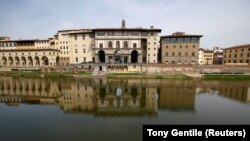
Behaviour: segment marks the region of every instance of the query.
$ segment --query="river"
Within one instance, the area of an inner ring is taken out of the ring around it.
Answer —
[[[156,79],[134,78],[83,78],[79,79],[67,78],[60,78],[56,79],[42,78],[5,77],[1,76],[0,81],[0,130],[1,140],[15,140],[30,141],[34,140],[38,141],[43,140],[49,141],[78,140],[92,140],[90,141],[104,140],[135,141],[142,140],[142,125],[147,124],[250,124],[250,81],[207,81],[196,79],[185,80],[179,79]]]

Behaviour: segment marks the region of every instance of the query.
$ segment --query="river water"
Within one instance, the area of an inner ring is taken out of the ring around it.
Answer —
[[[145,124],[250,124],[250,81],[207,81],[195,79],[187,80],[161,79],[127,78],[84,78],[80,79],[66,78],[53,79],[39,78],[28,78],[0,77],[0,137],[2,141],[18,140],[29,141],[34,140],[38,141],[43,140],[49,141],[78,140],[89,140],[93,141],[97,140],[134,141],[142,140],[142,125]]]

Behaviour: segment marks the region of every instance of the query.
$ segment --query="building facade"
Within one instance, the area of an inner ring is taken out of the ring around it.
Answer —
[[[213,50],[205,49],[203,49],[203,53],[202,62],[203,65],[212,65],[213,63]]]
[[[198,54],[200,39],[203,36],[201,35],[188,35],[183,32],[176,32],[171,35],[161,36],[160,42],[161,46],[161,59],[162,63],[171,64],[198,64]]]
[[[49,66],[53,66],[58,64],[59,54],[60,51],[55,49],[54,48],[52,44],[49,40],[36,40],[38,39],[32,40],[9,40],[9,37],[8,40],[1,40],[0,43],[0,66],[7,67],[32,67]]]
[[[223,48],[217,47],[213,47],[213,64],[218,65],[224,64],[223,63]]]
[[[143,63],[157,63],[157,59],[159,44],[159,35],[158,35],[161,31],[161,29],[156,29],[151,26],[149,29],[143,28],[127,28],[125,21],[123,19],[121,28],[103,28],[89,29],[67,30],[63,30],[59,31],[55,36],[55,48],[60,50],[60,56],[59,65],[65,65],[83,63],[108,63],[112,64]]]
[[[203,48],[199,48],[198,55],[198,63],[199,65],[203,65]]]
[[[226,64],[249,64],[250,58],[250,44],[244,44],[246,45],[232,46],[234,47],[225,48],[223,53],[224,55],[223,60],[225,65]]]

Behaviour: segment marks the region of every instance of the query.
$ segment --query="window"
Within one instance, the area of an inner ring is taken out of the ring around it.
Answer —
[[[178,52],[178,56],[181,56],[181,52]]]
[[[193,41],[191,42],[197,42],[197,38],[193,37],[191,40]]]
[[[172,56],[175,56],[175,52],[172,52]]]
[[[103,43],[99,43],[99,48],[103,48]]]
[[[116,48],[120,48],[120,41],[116,41]]]
[[[141,32],[141,36],[148,36],[148,33],[146,32]]]
[[[237,52],[237,49],[234,51]]]
[[[168,56],[168,52],[167,53],[166,51],[165,56]]]
[[[154,36],[154,34],[155,33],[151,32],[151,36]]]
[[[195,56],[195,52],[192,52],[192,56]]]
[[[188,52],[185,52],[185,56],[188,56]]]
[[[78,53],[78,49],[75,49],[75,53]]]
[[[76,59],[76,62],[78,62],[78,57],[74,58]]]
[[[180,45],[180,48],[182,48],[182,45]]]
[[[241,57],[243,57],[243,53],[241,53]]]
[[[124,41],[124,48],[128,48],[128,42],[126,41]]]
[[[229,54],[229,58],[231,58],[231,54]]]
[[[131,32],[131,34],[130,32],[131,36],[139,36],[139,32]]]
[[[83,61],[86,62],[86,57],[83,57]]]
[[[235,54],[235,59],[237,56],[237,54]]]
[[[173,48],[176,48],[176,45],[174,45]]]
[[[133,43],[133,48],[137,48],[137,43]]]
[[[147,49],[150,50],[150,48]]]
[[[105,32],[97,32],[97,36],[105,36]]]
[[[188,45],[184,46],[187,48],[188,48]]]
[[[128,32],[122,32],[122,36],[128,36]]]
[[[156,50],[156,48],[153,49]]]
[[[243,52],[244,51],[244,47],[241,51]]]
[[[116,31],[118,32],[114,32],[114,36],[122,36],[122,32]]]
[[[195,45],[193,45],[193,48],[195,48]]]
[[[108,48],[112,48],[112,41],[109,41],[108,44]]]
[[[107,32],[108,37],[109,36],[113,36],[113,32]]]
[[[82,39],[85,40],[85,34],[82,34]]]
[[[77,40],[77,35],[74,35],[74,39]]]
[[[166,48],[168,48],[168,45],[166,45]]]

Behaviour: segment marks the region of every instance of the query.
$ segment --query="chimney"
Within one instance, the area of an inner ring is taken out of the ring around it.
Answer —
[[[153,29],[154,27],[155,26],[150,26],[150,29]]]

